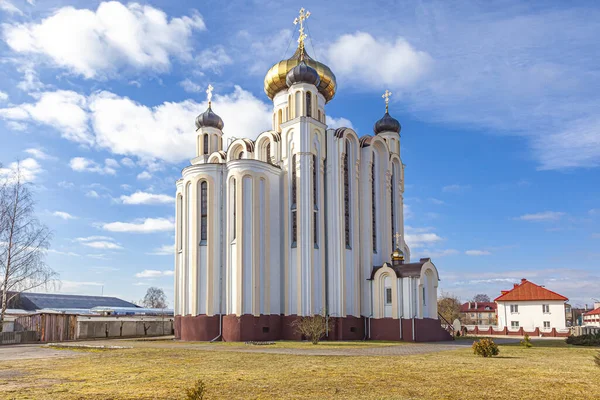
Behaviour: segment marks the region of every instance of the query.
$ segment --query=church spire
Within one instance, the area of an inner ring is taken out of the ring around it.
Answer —
[[[307,11],[302,7],[299,12],[299,16],[294,19],[294,25],[300,24],[299,30],[298,47],[300,51],[300,60],[302,61],[304,60],[305,52],[304,42],[307,36],[304,32],[304,21],[311,15],[309,11]]]

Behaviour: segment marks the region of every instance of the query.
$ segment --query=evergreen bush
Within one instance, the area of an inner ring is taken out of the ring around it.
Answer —
[[[531,342],[530,338],[528,334],[525,334],[524,339],[520,342],[523,347],[527,348],[531,348],[533,345]]]
[[[600,346],[600,332],[595,334],[591,334],[578,336],[570,336],[566,339],[566,343],[569,344],[584,346]]]
[[[484,357],[490,357],[495,356],[499,354],[499,349],[492,339],[485,339],[485,338],[478,341],[474,342],[472,347],[474,351],[474,354]]]
[[[186,390],[185,400],[203,400],[205,399],[206,391],[206,386],[203,381],[199,379],[195,384],[194,386]]]

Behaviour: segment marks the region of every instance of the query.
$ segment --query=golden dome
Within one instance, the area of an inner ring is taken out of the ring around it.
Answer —
[[[279,91],[287,89],[286,78],[287,73],[293,68],[301,62],[301,51],[299,47],[292,57],[286,60],[281,61],[270,68],[265,77],[264,84],[264,91],[271,100]],[[313,68],[318,72],[320,79],[320,83],[318,87],[319,92],[325,97],[326,102],[329,102],[335,95],[337,87],[335,76],[329,67],[311,58],[304,49],[304,60],[307,65]]]
[[[393,261],[403,261],[404,259],[404,255],[402,251],[397,248],[396,248],[392,254],[391,257]]]

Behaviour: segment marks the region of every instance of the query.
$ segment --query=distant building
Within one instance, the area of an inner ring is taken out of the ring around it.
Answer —
[[[520,284],[514,284],[513,290],[503,291],[501,295],[495,299],[498,307],[497,311],[498,319],[498,328],[503,330],[506,326],[509,330],[517,330],[522,327],[525,331],[532,331],[539,327],[541,332],[551,331],[552,329],[563,330],[566,328],[565,308],[565,302],[569,300],[561,295],[529,281],[523,278]]]
[[[59,311],[64,310],[88,310],[97,307],[118,307],[137,308],[138,306],[134,304],[115,297],[76,295],[65,294],[35,293],[25,292],[19,294],[10,301],[8,305],[8,309],[25,310],[23,311],[55,310]]]
[[[471,325],[496,325],[497,319],[496,312],[497,308],[497,304],[493,302],[468,302],[461,305],[460,312],[460,319],[462,324]]]
[[[594,309],[583,314],[583,325],[586,326],[599,326],[600,328],[600,303],[595,303],[594,305]]]

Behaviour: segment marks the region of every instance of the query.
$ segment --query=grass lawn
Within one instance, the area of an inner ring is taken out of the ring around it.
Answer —
[[[562,399],[567,398],[600,399],[600,369],[593,362],[592,357],[599,349],[568,346],[562,342],[534,341],[534,348],[526,349],[513,345],[500,345],[500,356],[490,359],[476,357],[468,347],[458,350],[407,356],[360,357],[283,355],[224,351],[205,351],[173,346],[169,349],[149,347],[100,351],[79,350],[77,357],[0,363],[0,398],[33,399],[178,399],[199,378],[207,385],[207,399],[220,398],[297,398],[334,398],[345,399],[358,398],[391,399],[407,398],[446,399]]]

